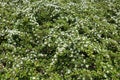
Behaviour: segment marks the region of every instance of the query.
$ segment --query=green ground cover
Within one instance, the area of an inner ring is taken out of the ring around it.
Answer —
[[[0,80],[120,80],[120,0],[1,0],[0,3]]]

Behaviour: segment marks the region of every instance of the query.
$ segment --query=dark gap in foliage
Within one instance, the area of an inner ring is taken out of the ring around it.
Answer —
[[[78,31],[79,31],[79,34],[83,34],[86,33],[85,29],[81,27],[80,27]]]
[[[83,51],[80,51],[79,54],[83,54],[84,56],[84,58],[88,58],[89,57],[87,52]]]
[[[2,43],[6,43],[7,42],[7,38],[5,37],[9,34],[2,34],[4,35],[0,35],[0,46],[1,44]]]
[[[40,49],[40,51],[41,53],[46,54],[47,54],[47,57],[51,57],[55,54],[57,46],[56,48],[54,45],[50,47],[47,45],[43,47]]]
[[[49,5],[49,7],[45,6],[45,8],[41,8],[35,13],[35,17],[37,22],[39,25],[43,25],[44,22],[49,22],[50,21],[54,23],[54,19],[55,21],[60,15],[61,14],[57,14],[53,16],[52,13],[55,9],[54,7],[50,7]]]
[[[45,73],[45,72],[43,68],[39,66],[37,66],[36,69],[37,72],[42,74],[43,76]]]
[[[61,31],[67,31],[67,29],[68,31],[67,26],[62,26],[60,27]]]
[[[30,77],[28,76],[22,76],[24,77],[16,76],[19,77],[19,80],[30,80]]]
[[[108,43],[106,47],[108,48],[106,49],[113,51],[113,52],[117,52],[118,50],[118,48],[116,44],[112,43]]]
[[[21,41],[21,37],[20,39],[19,35],[12,35],[12,37],[16,44],[16,47],[21,46],[20,41]]]
[[[88,68],[90,70],[96,70],[96,65],[93,63],[91,63]]]
[[[111,17],[113,17],[117,16],[116,12],[112,10],[107,10],[106,17],[106,18],[108,22],[108,23],[115,24],[116,24],[116,21]]]

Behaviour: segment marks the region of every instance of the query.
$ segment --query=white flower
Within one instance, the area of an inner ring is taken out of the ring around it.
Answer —
[[[35,80],[37,78],[33,77],[31,78]]]
[[[67,72],[68,74],[72,71],[68,69]]]

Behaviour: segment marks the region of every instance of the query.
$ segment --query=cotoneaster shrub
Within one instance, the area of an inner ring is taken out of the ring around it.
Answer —
[[[119,80],[120,78],[120,66],[119,68],[120,60],[120,1],[118,0],[60,0],[13,0],[5,0],[0,2],[0,79],[3,80]]]

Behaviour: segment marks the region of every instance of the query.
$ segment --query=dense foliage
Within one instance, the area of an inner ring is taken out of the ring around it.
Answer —
[[[120,22],[120,0],[1,0],[0,3],[0,80],[105,80],[120,80]]]

